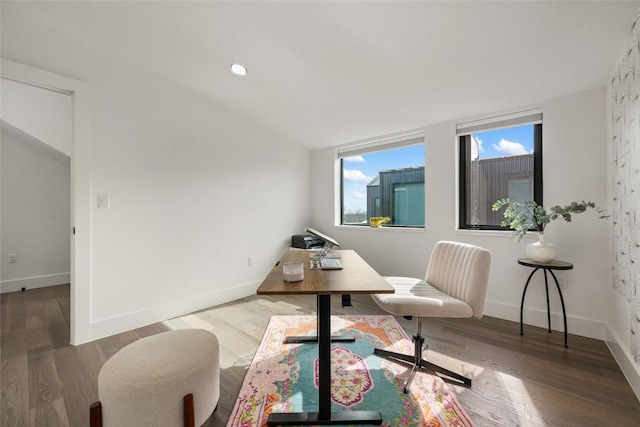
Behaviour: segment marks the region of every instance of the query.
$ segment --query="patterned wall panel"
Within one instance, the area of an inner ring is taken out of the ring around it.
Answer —
[[[640,362],[640,53],[639,49],[640,35],[640,10],[627,40],[623,58],[611,79],[612,107],[612,144],[614,165],[612,214],[613,218],[613,240],[614,258],[613,262],[614,286],[630,303],[630,330],[631,334],[630,351],[638,365]]]

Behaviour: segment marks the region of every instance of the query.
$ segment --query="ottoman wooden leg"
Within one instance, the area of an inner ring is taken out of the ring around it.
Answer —
[[[102,427],[102,412],[101,403],[99,401],[92,403],[90,406],[90,427]]]
[[[184,397],[184,427],[195,427],[194,405],[193,394],[189,394]],[[90,427],[102,427],[102,411],[101,404],[99,401],[91,404],[90,409]]]
[[[187,394],[184,398],[184,427],[195,427],[194,405],[193,394]]]

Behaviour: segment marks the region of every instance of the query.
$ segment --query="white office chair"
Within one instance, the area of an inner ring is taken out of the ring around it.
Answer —
[[[482,317],[485,301],[491,258],[489,251],[480,247],[462,243],[442,241],[435,245],[429,262],[424,280],[405,277],[384,277],[395,289],[395,294],[378,294],[372,295],[375,302],[384,310],[394,315],[407,317],[412,316],[417,317],[417,333],[413,336],[414,355],[406,355],[376,348],[373,353],[388,358],[412,363],[413,367],[404,388],[406,394],[418,368],[427,368],[445,375],[469,387],[471,386],[471,379],[451,371],[422,359],[424,338],[421,334],[422,317],[457,318]]]

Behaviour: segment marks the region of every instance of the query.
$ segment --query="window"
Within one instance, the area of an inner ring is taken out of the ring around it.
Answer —
[[[504,198],[520,202],[533,200],[542,205],[542,113],[538,111],[529,111],[522,113],[458,125],[457,132],[459,143],[459,229],[504,229],[499,225],[503,219],[502,211],[495,212],[490,209],[496,200]]]
[[[407,136],[371,143],[342,148],[337,153],[341,171],[340,217],[342,225],[355,225],[368,226],[370,217],[389,217],[390,221],[383,226],[388,227],[425,227],[425,202],[424,167],[425,157],[423,134],[413,134]]]

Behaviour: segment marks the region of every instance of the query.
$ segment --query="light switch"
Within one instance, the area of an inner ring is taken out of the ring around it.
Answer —
[[[109,209],[110,207],[110,196],[106,195],[99,195],[98,198],[98,208],[104,208]]]

